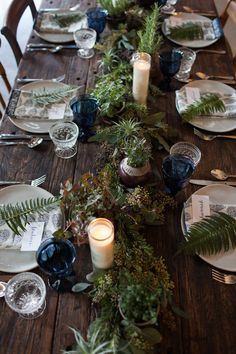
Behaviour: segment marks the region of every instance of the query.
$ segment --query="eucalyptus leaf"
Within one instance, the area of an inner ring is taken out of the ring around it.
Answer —
[[[82,292],[88,288],[92,286],[92,284],[88,283],[79,283],[75,284],[72,288],[72,291],[77,293]]]
[[[160,333],[156,328],[150,327],[146,327],[142,328],[142,333],[147,340],[153,345],[154,345],[161,342],[162,338],[161,334]]]

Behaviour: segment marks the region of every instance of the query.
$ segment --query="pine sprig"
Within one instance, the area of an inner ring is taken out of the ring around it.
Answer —
[[[79,87],[70,85],[66,85],[66,86],[52,90],[43,89],[39,91],[35,92],[33,92],[33,99],[36,103],[45,105],[64,101],[69,98],[74,94],[75,94]]]
[[[190,104],[186,110],[182,115],[183,120],[188,121],[189,121],[196,116],[205,115],[209,115],[213,114],[217,112],[225,112],[226,108],[223,101],[215,94],[206,94],[205,96],[201,97],[201,99],[194,102],[194,103]]]
[[[224,213],[221,212],[205,218],[202,220],[193,224],[185,236],[185,240],[181,243],[177,253],[183,252],[189,255],[200,254],[207,255],[215,254],[221,251],[227,251],[231,248],[236,248],[236,220],[232,217]]]
[[[175,26],[170,28],[169,30],[170,32],[168,36],[173,39],[180,40],[200,40],[204,38],[203,30],[202,30],[201,26],[196,24],[192,23],[189,22],[180,26]]]
[[[23,202],[15,204],[15,206],[10,204],[2,205],[0,208],[0,222],[5,222],[9,227],[16,235],[20,235],[25,230],[25,226],[29,223],[29,218],[35,213],[42,213],[43,211],[47,211],[53,207],[59,205],[60,197],[51,197],[49,198],[40,198],[27,200]]]
[[[68,27],[72,24],[78,22],[83,18],[86,16],[81,12],[82,13],[73,13],[59,14],[55,14],[53,17],[54,21],[59,25],[59,27],[63,28]]]

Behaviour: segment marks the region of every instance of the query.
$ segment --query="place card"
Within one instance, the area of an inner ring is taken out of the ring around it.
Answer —
[[[195,87],[185,87],[187,103],[189,105],[193,103],[198,100],[200,100],[201,96],[200,97],[200,92],[199,88]]]
[[[210,209],[209,200],[209,196],[205,195],[192,195],[192,216],[193,222],[197,222],[199,221],[203,218],[210,215]]]
[[[63,119],[65,114],[66,104],[64,103],[57,103],[59,104],[54,104],[49,108],[48,109],[48,113],[49,119],[53,120],[54,119],[56,120]]]
[[[22,240],[21,251],[37,251],[38,247],[40,246],[44,229],[44,226],[45,222],[32,222],[26,226],[26,230],[25,231],[22,235]]]

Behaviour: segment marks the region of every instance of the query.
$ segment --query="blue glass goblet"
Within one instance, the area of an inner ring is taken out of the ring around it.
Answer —
[[[51,238],[46,240],[41,244],[36,253],[36,259],[39,266],[41,270],[45,273],[49,275],[48,281],[50,286],[57,291],[70,291],[72,287],[77,281],[75,275],[73,271],[73,264],[75,260],[76,256],[76,252],[75,248],[72,243],[68,240],[58,240]]]
[[[194,171],[195,166],[193,160],[187,157],[180,154],[174,154],[166,157],[163,161],[162,168],[162,172],[164,181],[166,188],[167,193],[175,197],[176,193],[186,187],[190,178]]]
[[[72,108],[74,118],[74,122],[79,126],[79,138],[77,139],[83,143],[87,142],[88,138],[94,134],[95,133],[91,132],[91,127],[94,125],[98,108],[98,102],[96,98],[86,94],[78,97],[74,97],[71,101],[70,104],[71,110]]]
[[[86,13],[87,17],[88,25],[88,27],[94,29],[97,33],[97,37],[96,41],[98,42],[100,38],[100,34],[104,31],[106,23],[106,18],[108,14],[107,10],[97,7],[93,7],[89,9],[88,9]]]
[[[171,91],[171,85],[170,87],[171,79],[179,70],[181,64],[182,54],[179,52],[172,50],[171,51],[167,51],[163,52],[159,55],[160,63],[160,69],[165,79],[165,80],[160,83],[160,88],[165,91]]]

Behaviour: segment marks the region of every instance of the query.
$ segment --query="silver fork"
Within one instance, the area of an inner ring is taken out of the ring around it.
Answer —
[[[24,184],[30,184],[32,186],[38,186],[45,182],[46,178],[46,175],[43,175],[38,178],[32,180],[18,181],[0,181],[0,185],[7,185]]]
[[[17,78],[16,81],[18,83],[26,83],[40,81],[46,80],[54,82],[60,82],[64,80],[65,78],[65,74],[62,75],[51,79],[43,79],[39,78],[41,79],[35,78],[36,79],[32,78]]]
[[[203,140],[210,141],[216,138],[221,138],[236,139],[236,136],[234,135],[214,135],[203,133],[197,129],[195,127],[194,129],[194,134],[196,135]]]
[[[232,284],[236,284],[236,275],[225,274],[221,272],[214,269],[212,269],[212,278],[215,280],[228,285]]]

